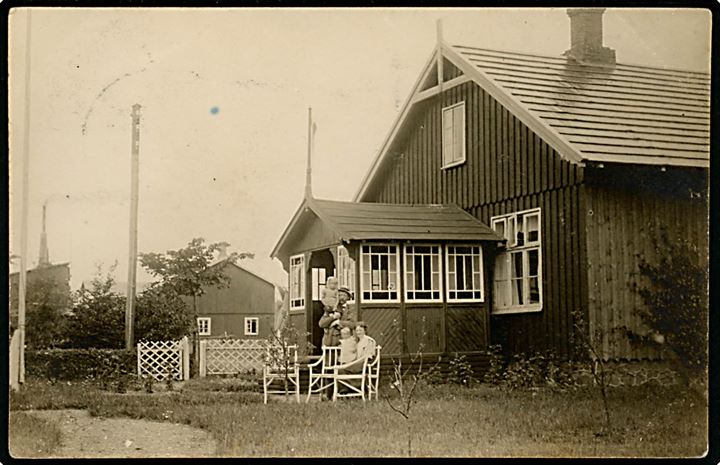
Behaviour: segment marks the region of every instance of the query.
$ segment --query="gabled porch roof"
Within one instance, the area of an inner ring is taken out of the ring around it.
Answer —
[[[296,253],[344,242],[363,240],[467,241],[487,241],[500,242],[505,240],[472,215],[453,204],[413,205],[334,201],[309,198],[304,200],[271,253],[271,257],[278,257],[284,262],[286,257]],[[302,240],[309,234],[316,236],[313,240]],[[302,243],[306,244],[301,247],[291,247]]]

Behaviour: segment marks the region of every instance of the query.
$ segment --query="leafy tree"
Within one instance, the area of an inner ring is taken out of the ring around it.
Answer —
[[[26,325],[26,340],[28,347],[35,349],[54,347],[62,343],[64,334],[63,327],[65,322],[64,315],[70,309],[71,301],[68,285],[62,286],[52,279],[40,277],[29,281],[27,299],[28,305]]]
[[[643,321],[652,331],[649,336],[636,336],[651,344],[665,345],[674,353],[685,373],[692,376],[702,374],[707,366],[708,320],[708,299],[707,250],[702,250],[694,243],[679,234],[671,238],[666,229],[661,229],[655,247],[657,261],[651,262],[644,260],[639,264],[640,273],[645,279],[645,284],[637,289],[646,306],[638,311]]]
[[[184,249],[170,250],[163,254],[153,252],[140,254],[140,264],[153,275],[159,278],[161,283],[179,295],[192,297],[203,295],[203,286],[226,287],[229,283],[229,279],[223,272],[228,263],[235,263],[238,259],[253,258],[255,254],[244,252],[239,254],[234,252],[227,256],[227,259],[214,266],[210,266],[214,257],[214,253],[228,246],[226,242],[215,243],[206,245],[203,238],[193,238]]]
[[[135,334],[138,341],[176,340],[186,335],[192,326],[192,318],[186,304],[177,294],[174,290],[161,284],[156,284],[143,292],[137,297],[135,325]]]
[[[113,273],[117,263],[115,263],[106,275],[102,275],[101,267],[98,267],[97,273],[90,285],[89,289],[83,287],[75,293],[73,311],[69,318],[67,326],[67,346],[75,348],[124,348],[125,311],[126,297],[116,293],[111,290],[114,283]]]

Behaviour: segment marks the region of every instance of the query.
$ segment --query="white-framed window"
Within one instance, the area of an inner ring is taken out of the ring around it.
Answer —
[[[245,317],[244,320],[245,331],[244,332],[245,335],[258,335],[259,331],[259,319],[256,317]]]
[[[446,258],[447,300],[450,302],[476,302],[484,300],[484,276],[482,250],[479,245],[446,245]]]
[[[498,254],[496,260],[494,274],[494,297],[493,314],[539,311],[542,309],[542,258],[541,235],[541,219],[540,208],[494,217],[490,220],[493,229],[507,239],[505,251]]]
[[[305,258],[303,254],[290,257],[289,289],[290,295],[290,309],[304,309],[305,305]]]
[[[349,255],[347,250],[344,246],[340,245],[337,251],[337,261],[338,259],[337,269],[338,287],[346,287],[350,290],[352,294],[350,302],[354,302],[355,298],[355,261]]]
[[[207,336],[211,335],[211,318],[207,317],[198,317],[197,320],[198,331],[198,335]]]
[[[441,250],[439,245],[424,245],[407,245],[404,247],[405,267],[405,299],[409,301],[420,302],[434,302],[442,300],[441,289],[442,289]]]
[[[363,301],[391,301],[395,302],[399,300],[399,259],[398,246],[390,244],[361,245],[361,289]]]
[[[327,273],[325,268],[311,268],[311,279],[312,283],[311,292],[313,301],[320,301],[324,289],[326,285]]]
[[[442,109],[442,168],[446,168],[459,165],[465,162],[466,156],[466,135],[465,112],[465,103],[461,102]]]

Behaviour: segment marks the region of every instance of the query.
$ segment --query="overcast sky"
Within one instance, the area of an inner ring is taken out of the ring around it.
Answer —
[[[73,290],[93,275],[96,265],[118,262],[116,278],[125,282],[127,271],[130,170],[131,106],[142,104],[138,250],[144,252],[182,248],[192,237],[231,242],[231,250],[256,252],[253,268],[272,279],[284,280],[282,268],[267,257],[302,199],[306,156],[307,108],[311,105],[318,128],[313,172],[315,197],[351,200],[436,43],[436,19],[442,19],[445,39],[451,43],[558,56],[569,47],[569,20],[564,9],[394,9],[319,10],[305,9],[55,9],[33,9],[31,32],[30,103],[29,269],[37,264],[43,202],[48,201],[47,226],[51,262],[70,262]],[[617,62],[709,71],[710,12],[702,10],[648,10],[608,9],[604,16],[604,44],[617,50]],[[15,10],[10,15],[11,136],[10,140],[11,252],[19,253],[26,45],[26,10]],[[139,281],[151,279],[141,271]]]

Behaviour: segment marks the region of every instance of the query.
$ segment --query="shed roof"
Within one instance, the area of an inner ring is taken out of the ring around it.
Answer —
[[[301,251],[281,252],[292,236],[304,233],[299,231],[303,215],[311,211],[329,232],[330,240],[336,243],[363,240],[410,240],[421,241],[425,240],[472,241],[492,241],[497,242],[505,240],[479,220],[455,205],[414,205],[353,202],[324,200],[311,198],[304,200],[270,255],[276,257],[289,253],[296,253]]]
[[[707,73],[622,64],[608,66],[581,64],[565,58],[496,51],[474,47],[455,45],[453,49],[500,87],[523,105],[531,114],[545,122],[576,149],[584,160],[603,162],[705,166],[709,165],[710,78]]]

